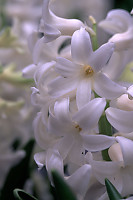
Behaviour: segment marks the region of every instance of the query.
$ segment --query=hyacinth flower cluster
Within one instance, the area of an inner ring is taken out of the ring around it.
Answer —
[[[34,31],[29,38],[29,48],[31,52],[34,63],[23,69],[23,75],[28,78],[34,78],[36,87],[32,87],[31,101],[33,105],[37,106],[39,110],[33,124],[36,141],[43,151],[35,154],[34,158],[40,170],[45,166],[52,184],[51,170],[56,169],[72,189],[78,200],[91,199],[106,200],[108,197],[105,186],[105,179],[109,179],[122,196],[127,198],[133,194],[133,88],[132,83],[122,82],[120,78],[127,64],[132,61],[133,47],[133,18],[127,11],[121,10],[113,10],[109,12],[106,18],[98,24],[102,28],[106,31],[112,34],[108,42],[98,47],[96,39],[96,23],[92,16],[90,19],[93,26],[91,27],[79,20],[75,19],[67,19],[59,17],[52,12],[50,8],[50,0],[43,0],[42,14],[39,29]]]

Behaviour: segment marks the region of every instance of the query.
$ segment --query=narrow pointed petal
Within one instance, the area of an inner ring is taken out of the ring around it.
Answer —
[[[56,119],[60,121],[62,123],[66,122],[70,123],[71,121],[70,115],[69,112],[69,101],[68,97],[66,100],[65,98],[59,101],[57,101],[55,102],[54,111]]]
[[[79,198],[84,197],[87,191],[89,186],[88,186],[90,181],[91,175],[91,166],[87,164],[84,165],[77,170],[69,177],[68,177],[66,181],[67,181],[67,182],[71,187],[77,196],[79,196]]]
[[[51,174],[51,170],[55,170],[54,169],[56,170],[63,175],[64,174],[63,170],[64,172],[63,167],[63,160],[61,156],[57,150],[53,149],[49,149],[47,152],[46,157],[46,168],[49,174]]]
[[[98,123],[98,121],[104,110],[106,104],[106,100],[103,98],[95,98],[83,107],[73,116],[73,120],[77,122],[82,129],[86,131],[88,130],[88,131],[94,128],[95,128]]]
[[[99,72],[94,78],[94,89],[98,95],[107,99],[112,99],[116,98],[125,93],[126,93],[126,87],[121,86],[118,84],[114,82],[105,75],[104,74]]]
[[[109,107],[111,108],[106,109],[106,116],[111,125],[116,129],[121,132],[128,133],[132,132],[133,130],[133,111],[126,111],[115,108]]]
[[[92,46],[89,34],[88,33],[84,28],[80,28],[82,29],[75,31],[72,37],[71,44],[71,49],[72,57],[75,63],[80,64],[88,64],[88,59],[89,57],[92,53]]]
[[[47,132],[47,128],[45,126],[42,122],[42,114],[40,113],[38,113],[37,117],[35,119],[33,124],[34,128],[34,133],[37,144],[43,149],[45,150],[55,143],[56,141],[56,135],[54,136],[50,134]]]
[[[99,151],[109,148],[115,141],[115,137],[111,137],[104,135],[81,135],[81,136],[83,140],[83,144],[86,150],[93,152]]]
[[[58,77],[52,81],[51,82],[48,86],[49,92],[50,95],[55,98],[62,96],[65,94],[67,94],[69,92],[74,91],[72,90],[76,89],[77,84],[77,80],[62,78],[64,77]]]
[[[133,141],[124,137],[117,136],[116,139],[119,144],[120,144],[123,156],[125,166],[129,165],[133,165]]]
[[[40,169],[45,165],[46,153],[47,152],[38,152],[40,153],[36,153],[34,156],[34,159],[36,163]]]
[[[58,74],[59,73],[61,76],[66,77],[72,77],[79,73],[80,73],[80,69],[81,67],[68,60],[64,58],[59,58],[58,57],[57,62],[55,66],[55,68]]]
[[[37,66],[33,64],[32,64],[30,65],[29,65],[22,70],[23,76],[23,77],[28,78],[33,78],[36,70],[37,70]]]
[[[111,57],[114,51],[114,43],[107,43],[103,45],[93,53],[90,59],[90,63],[89,64],[93,67],[95,72],[99,72],[107,63]]]
[[[77,87],[76,97],[76,101],[78,109],[80,109],[85,105],[91,100],[91,80],[89,79],[84,79],[82,80],[81,80]]]

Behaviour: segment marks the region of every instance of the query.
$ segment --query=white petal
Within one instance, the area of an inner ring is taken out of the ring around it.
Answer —
[[[93,152],[99,151],[109,148],[115,141],[115,137],[111,137],[104,135],[81,135],[81,136],[83,140],[83,144],[86,150]]]
[[[126,10],[119,9],[115,9],[110,11],[109,11],[107,15],[106,19],[100,22],[99,25],[101,27],[109,33],[114,34],[125,31],[127,29],[128,25],[132,25],[132,19],[130,15]]]
[[[71,44],[71,49],[72,57],[75,63],[82,64],[86,64],[87,66],[88,62],[88,59],[89,57],[92,53],[92,47],[90,37],[87,31],[83,28],[82,28],[79,30],[75,31],[72,37]]]
[[[60,36],[61,34],[61,33],[55,26],[48,24],[44,22],[43,26],[44,24],[44,31],[43,29],[44,33],[44,36],[43,41],[46,43],[50,42],[54,40]]]
[[[57,62],[55,66],[55,68],[57,72],[58,73],[62,76],[65,77],[70,77],[75,76],[75,75],[80,73],[80,69],[81,67],[68,60],[64,58],[59,58],[58,57]]]
[[[95,98],[83,107],[73,116],[73,120],[78,123],[81,128],[86,131],[88,130],[88,131],[92,129],[97,125],[98,121],[104,110],[106,103],[105,99],[103,98]]]
[[[114,50],[114,43],[107,43],[103,45],[98,49],[94,52],[93,53],[91,57],[90,58],[89,65],[93,67],[91,68],[94,68],[94,71],[97,72],[101,70],[107,63],[111,57]]]
[[[110,107],[111,108],[106,109],[106,116],[111,125],[116,129],[121,132],[128,133],[132,132],[133,130],[133,111],[126,111]]]
[[[116,98],[125,93],[126,93],[126,88],[114,82],[106,76],[103,74],[99,72],[94,78],[94,89],[98,95],[107,99],[112,99]]]
[[[108,161],[109,162],[101,161],[94,161],[94,160],[89,164],[91,164],[94,175],[98,180],[100,183],[105,184],[105,178],[108,178],[109,179],[116,175],[118,172],[120,167],[119,166],[118,162],[114,162]]]
[[[66,117],[67,121],[65,119],[65,121],[63,120],[61,121],[54,116],[51,111],[49,111],[50,115],[49,114],[48,127],[48,131],[54,135],[52,136],[56,135],[54,136],[64,136],[70,134],[72,134],[72,132],[71,132],[73,128],[71,121]]]
[[[78,109],[80,109],[85,105],[91,100],[91,80],[89,79],[84,79],[82,80],[81,80],[77,87],[76,97],[76,101]]]
[[[91,166],[87,164],[84,165],[74,172],[71,176],[67,178],[67,182],[71,187],[75,193],[76,194],[81,198],[82,196],[82,199],[85,195],[87,191],[89,186],[88,186],[90,181],[91,173]]]
[[[126,64],[127,64],[128,61],[129,63],[129,50],[127,53],[124,51],[119,51],[121,52],[115,51],[112,56],[108,63],[107,64],[103,69],[103,72],[112,80],[119,80],[120,77],[124,69]]]
[[[68,155],[68,159],[67,157],[68,161],[69,161],[73,163],[74,163],[79,166],[83,165],[84,161],[84,156],[85,148],[83,147],[82,140],[79,134],[78,136],[74,138],[74,143],[71,149],[71,150]]]
[[[44,31],[45,40],[46,38],[45,42],[49,42],[55,39],[61,35],[69,35],[71,36],[75,30],[79,29],[81,27],[85,25],[79,20],[75,19],[67,19],[56,16],[49,8],[49,1],[51,0],[44,0],[43,3],[42,18],[40,27],[40,31]]]
[[[123,185],[122,192],[121,191],[122,196],[129,196],[127,195],[132,194],[132,190],[133,180],[133,168],[131,165],[130,167],[128,166],[125,168],[121,169],[121,174],[123,181],[122,179],[123,183],[122,181]],[[126,184],[127,183],[129,184]]]
[[[67,94],[69,92],[74,91],[72,90],[76,89],[77,83],[78,81],[77,80],[73,80],[71,77],[71,79],[59,77],[58,77],[52,81],[51,82],[48,86],[49,92],[50,95],[55,98],[62,96],[65,94]]]
[[[36,153],[34,156],[34,159],[36,163],[40,169],[45,165],[46,153],[47,152],[38,152],[40,153]]]
[[[65,123],[63,122],[68,123],[66,122],[70,123],[71,121],[70,115],[69,112],[69,101],[68,97],[67,99],[63,98],[65,99],[61,99],[60,101],[56,101],[55,103],[54,110],[55,116],[57,119],[58,120],[62,123]]]
[[[41,148],[46,150],[48,148],[56,142],[56,136],[54,136],[48,133],[47,130],[47,129],[42,122],[42,113],[38,113],[37,117],[35,119],[33,124],[34,126],[34,132],[36,141]]]
[[[36,70],[37,70],[37,66],[33,64],[32,64],[30,65],[29,65],[22,70],[23,76],[23,77],[28,78],[33,78]]]
[[[133,165],[133,141],[124,137],[117,136],[116,139],[119,144],[120,144],[123,156],[125,166],[126,165]]]
[[[28,47],[31,53],[32,53],[35,45],[38,38],[38,31],[34,31],[36,30],[32,31],[32,32],[28,37]]]
[[[57,148],[59,152],[62,157],[63,161],[68,155],[68,153],[71,153],[71,149],[75,141],[75,139],[71,133],[71,135],[69,134],[65,136],[60,140],[59,144],[58,142],[58,147],[56,144],[56,148]]]
[[[40,60],[40,56],[43,48],[44,48],[44,45],[43,38],[44,40],[43,36],[40,40],[39,38],[35,45],[33,51],[32,57],[34,64],[38,64]]]
[[[50,176],[51,172],[51,170],[55,170],[54,169],[58,171],[59,173],[63,175],[64,174],[63,170],[64,172],[63,167],[63,160],[61,156],[57,150],[53,149],[49,149],[47,152],[46,157],[46,168]]]

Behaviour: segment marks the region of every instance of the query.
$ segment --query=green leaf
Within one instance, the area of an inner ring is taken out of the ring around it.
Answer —
[[[7,176],[6,180],[2,189],[1,192],[0,200],[8,200],[6,199],[14,200],[13,190],[16,188],[23,188],[24,185],[26,180],[29,178],[30,170],[30,160],[32,152],[34,145],[34,140],[30,140],[24,147],[23,149],[26,153],[26,156],[21,160],[19,164],[18,164],[12,168],[10,170]]]
[[[76,198],[71,189],[61,176],[59,174],[57,171],[53,170],[52,172],[52,176],[55,187],[56,193],[57,191],[57,195],[59,199],[60,200],[76,200]]]
[[[15,189],[13,192],[14,196],[15,196],[16,200],[36,200],[38,199],[33,196],[27,193],[23,190],[19,189]]]
[[[107,179],[105,179],[105,183],[108,195],[110,200],[118,200],[123,199],[120,194],[116,189],[112,183]]]

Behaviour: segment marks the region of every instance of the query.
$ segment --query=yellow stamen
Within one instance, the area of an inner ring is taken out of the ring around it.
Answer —
[[[82,129],[78,124],[74,123],[76,124],[75,126],[76,130],[77,128],[79,132],[83,130]]]
[[[90,77],[91,76],[95,73],[94,72],[91,66],[90,65],[86,65],[85,67],[84,65],[84,70],[86,75]]]

